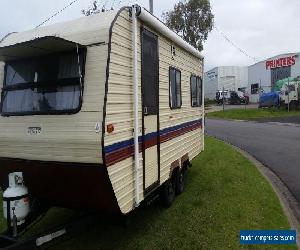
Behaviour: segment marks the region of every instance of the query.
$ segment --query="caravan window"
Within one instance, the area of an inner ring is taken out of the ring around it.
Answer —
[[[180,108],[182,104],[181,87],[181,71],[178,71],[180,70],[174,68],[170,68],[169,73],[169,78],[170,84],[169,89],[169,93],[170,99],[169,97],[170,103],[170,108],[173,109]]]
[[[201,77],[200,77],[193,75],[190,80],[191,81],[190,85],[191,91],[191,106],[194,107],[200,107],[202,104],[202,81]]]
[[[64,53],[50,55],[28,59],[18,60],[7,62],[5,68],[5,73],[4,86],[2,90],[1,107],[1,111],[2,115],[23,115],[69,113],[77,113],[80,109],[82,100],[82,96],[84,65],[84,51],[80,51],[79,55],[76,51]]]

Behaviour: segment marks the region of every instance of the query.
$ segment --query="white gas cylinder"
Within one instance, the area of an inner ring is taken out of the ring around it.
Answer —
[[[16,216],[17,220],[17,225],[19,225],[23,224],[30,211],[30,206],[29,201],[28,190],[26,186],[24,185],[23,176],[22,172],[17,172],[9,174],[9,186],[5,191],[3,194],[3,210],[5,219],[7,219],[7,215],[8,203],[10,206],[10,217],[12,224],[14,215]]]

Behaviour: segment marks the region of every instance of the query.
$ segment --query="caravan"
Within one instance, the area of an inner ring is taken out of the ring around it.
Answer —
[[[90,209],[127,214],[153,193],[159,191],[165,205],[171,205],[175,194],[183,191],[186,172],[191,160],[204,150],[204,104],[202,79],[203,75],[203,59],[200,53],[168,28],[154,16],[138,6],[125,7],[118,11],[110,11],[72,21],[8,35],[0,42],[0,82],[2,86],[0,128],[0,179],[2,191],[9,187],[8,174],[15,173],[14,181],[24,179],[24,184],[28,189],[30,199],[54,206]]]

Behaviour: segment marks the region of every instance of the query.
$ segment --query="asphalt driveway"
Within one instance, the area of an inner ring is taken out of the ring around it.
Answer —
[[[206,122],[206,128],[207,134],[228,142],[243,149],[272,170],[286,185],[299,203],[300,203],[300,125],[295,125],[280,123],[245,122],[207,119]]]

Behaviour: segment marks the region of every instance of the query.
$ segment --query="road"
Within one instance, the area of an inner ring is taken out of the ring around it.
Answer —
[[[286,185],[299,203],[300,203],[300,125],[295,125],[276,123],[259,123],[253,122],[231,121],[207,119],[206,122],[206,128],[207,134],[226,141],[246,151],[272,170]]]

